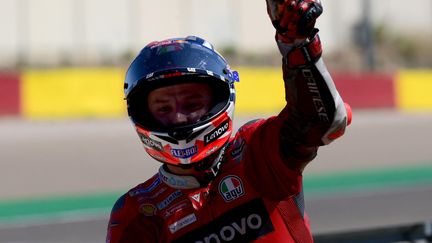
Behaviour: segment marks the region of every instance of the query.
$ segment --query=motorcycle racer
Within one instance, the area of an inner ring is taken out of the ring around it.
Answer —
[[[232,137],[235,100],[235,82],[239,81],[239,74],[230,68],[225,59],[204,39],[194,36],[153,42],[144,47],[131,64],[126,74],[124,89],[129,116],[147,153],[162,164],[159,170],[153,177],[131,189],[117,200],[112,210],[108,227],[107,242],[313,242],[308,217],[305,211],[302,184],[302,173],[306,165],[315,158],[319,147],[330,143],[344,134],[346,126],[351,122],[351,112],[340,96],[323,62],[321,44],[315,22],[323,10],[319,0],[289,1],[267,0],[267,11],[276,30],[276,41],[281,54],[286,106],[277,116],[251,121],[244,125]]]

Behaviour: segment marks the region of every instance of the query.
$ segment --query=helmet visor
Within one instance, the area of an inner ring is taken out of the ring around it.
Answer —
[[[145,82],[131,93],[128,99],[128,112],[133,121],[142,127],[157,132],[166,132],[182,130],[189,130],[193,127],[197,127],[206,123],[226,109],[229,105],[230,93],[229,84],[219,79],[207,76],[188,75],[160,80],[156,82]],[[186,83],[201,83],[208,84],[210,89],[211,101],[210,107],[207,112],[199,117],[192,124],[170,125],[164,124],[157,120],[151,111],[148,103],[149,95],[152,91],[161,87],[166,87]]]

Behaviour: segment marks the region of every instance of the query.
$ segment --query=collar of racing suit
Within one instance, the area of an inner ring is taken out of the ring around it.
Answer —
[[[173,188],[178,189],[194,189],[207,186],[210,182],[214,180],[219,172],[225,156],[225,151],[229,144],[228,142],[226,145],[221,148],[218,155],[212,164],[208,169],[201,171],[205,174],[202,180],[198,180],[195,176],[189,175],[177,175],[172,173],[168,171],[166,165],[162,165],[159,169],[159,177],[164,183]]]

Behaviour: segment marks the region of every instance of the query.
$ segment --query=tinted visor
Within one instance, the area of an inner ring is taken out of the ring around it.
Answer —
[[[230,91],[229,84],[219,79],[209,76],[187,75],[183,76],[163,79],[141,83],[128,97],[128,112],[133,121],[145,129],[157,132],[168,132],[177,130],[188,130],[205,124],[225,110],[229,107]],[[149,110],[148,103],[148,96],[151,91],[159,88],[183,83],[205,83],[209,85],[213,96],[210,110],[196,122],[192,124],[188,124],[180,126],[172,126],[168,127],[161,124],[155,119]]]

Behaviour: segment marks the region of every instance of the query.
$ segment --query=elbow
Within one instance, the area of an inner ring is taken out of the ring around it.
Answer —
[[[326,134],[322,137],[322,141],[324,145],[326,145],[330,143],[345,134],[346,127],[350,125],[352,120],[352,112],[351,108],[348,103],[341,102],[341,105],[338,106],[335,112],[335,116],[333,121],[331,125]]]

